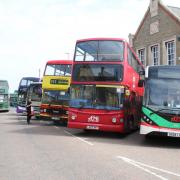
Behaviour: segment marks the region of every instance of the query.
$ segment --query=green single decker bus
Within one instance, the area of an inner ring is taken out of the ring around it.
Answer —
[[[163,135],[173,137],[180,137],[180,66],[150,66],[146,68],[145,77],[145,89],[143,103],[142,112],[142,116],[140,128],[140,134],[149,135]]]
[[[9,85],[7,80],[0,80],[0,111],[9,111]]]

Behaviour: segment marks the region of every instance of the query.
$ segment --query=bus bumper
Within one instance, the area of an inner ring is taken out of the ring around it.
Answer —
[[[144,135],[151,134],[160,134],[160,135],[162,134],[167,136],[176,137],[180,137],[180,129],[167,128],[163,127],[155,126],[150,125],[144,122],[142,124],[141,122],[140,129],[140,134]]]
[[[57,116],[51,114],[45,113],[40,113],[40,118],[44,120],[52,121],[57,122],[63,122],[67,123],[68,119],[68,116],[66,115],[57,115],[59,116],[55,115]]]
[[[125,132],[124,130],[124,126],[123,124],[117,125],[113,125],[97,124],[84,123],[72,122],[68,122],[68,128],[84,129],[91,130],[103,131],[114,132],[124,133]]]

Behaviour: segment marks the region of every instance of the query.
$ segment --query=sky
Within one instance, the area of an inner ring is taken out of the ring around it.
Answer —
[[[10,87],[10,92],[12,92],[18,88],[19,81],[23,77],[31,76],[38,77],[40,71],[40,76],[42,77],[46,62],[50,60],[72,59],[76,40],[80,39],[96,37],[108,37],[125,38],[127,41],[129,33],[135,33],[149,5],[150,0],[111,0],[107,1],[103,0],[27,0],[0,0],[0,79],[4,79],[8,80]],[[161,0],[166,5],[180,7],[180,0]]]

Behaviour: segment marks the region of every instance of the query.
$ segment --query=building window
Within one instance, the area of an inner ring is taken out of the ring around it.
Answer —
[[[138,50],[138,56],[142,64],[145,66],[145,49],[142,49]]]
[[[166,42],[166,47],[167,57],[167,61],[168,65],[175,65],[175,45],[174,41],[168,41],[170,42]]]
[[[159,65],[159,50],[158,45],[154,45],[156,46],[152,46],[151,49],[151,50],[152,64],[156,66],[157,65]]]

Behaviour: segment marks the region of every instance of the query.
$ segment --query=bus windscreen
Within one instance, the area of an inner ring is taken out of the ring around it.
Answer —
[[[180,79],[180,73],[179,68],[175,66],[167,69],[167,67],[159,68],[158,66],[152,69],[151,66],[149,69],[149,73],[148,78],[161,78],[176,79]]]

